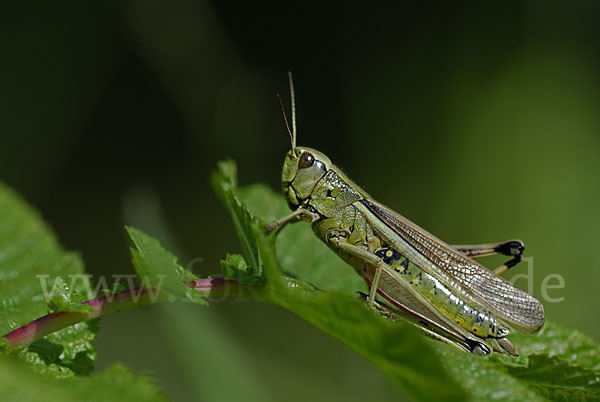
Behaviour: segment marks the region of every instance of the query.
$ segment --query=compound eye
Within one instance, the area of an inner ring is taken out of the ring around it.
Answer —
[[[303,152],[300,157],[299,164],[299,168],[307,168],[312,166],[315,162],[315,157],[309,152]]]

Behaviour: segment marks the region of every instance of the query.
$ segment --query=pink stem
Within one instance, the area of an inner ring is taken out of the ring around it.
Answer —
[[[11,347],[27,345],[51,333],[74,324],[132,308],[168,300],[168,295],[161,294],[156,290],[142,287],[133,288],[115,294],[102,296],[82,303],[93,307],[93,311],[85,313],[75,312],[56,312],[50,313],[14,330],[3,336]],[[222,278],[208,278],[187,282],[187,285],[208,296],[219,296],[232,289],[242,285],[237,282]]]

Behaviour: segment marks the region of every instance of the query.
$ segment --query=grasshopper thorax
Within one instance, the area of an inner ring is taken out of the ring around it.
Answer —
[[[325,175],[332,165],[331,161],[327,156],[320,152],[311,148],[305,147],[295,147],[288,152],[285,158],[282,171],[282,190],[292,209],[296,209],[301,205],[303,201],[309,198],[315,186]]]

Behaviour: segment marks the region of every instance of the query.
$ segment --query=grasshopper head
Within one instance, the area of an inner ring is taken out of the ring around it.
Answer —
[[[305,200],[310,196],[315,186],[332,166],[330,159],[322,153],[311,148],[296,146],[296,125],[294,91],[291,72],[288,72],[290,90],[292,113],[292,124],[290,129],[281,98],[278,96],[281,109],[286,128],[290,136],[291,144],[291,149],[286,155],[283,166],[282,173],[282,189],[285,196],[291,209],[296,210],[301,204]]]
[[[315,186],[330,168],[332,165],[330,160],[326,155],[316,150],[306,147],[295,147],[288,152],[285,158],[282,171],[282,190],[287,199],[289,204],[292,209],[297,209],[303,201],[310,196]]]

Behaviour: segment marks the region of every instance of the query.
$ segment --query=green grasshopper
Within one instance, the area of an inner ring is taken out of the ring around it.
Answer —
[[[293,212],[267,226],[269,232],[290,222],[302,220],[311,223],[314,233],[363,277],[370,289],[369,294],[363,296],[369,306],[383,316],[393,319],[403,317],[429,335],[461,350],[486,355],[494,351],[517,356],[516,349],[506,337],[513,329],[529,335],[537,333],[544,325],[544,308],[538,300],[498,275],[521,261],[524,245],[519,239],[489,244],[451,246],[372,198],[336,167],[326,155],[314,149],[296,146],[295,100],[291,74],[289,75],[292,109],[292,129],[290,130],[281,99],[279,99],[286,127],[291,139],[291,150],[286,154],[282,171],[282,190]],[[491,272],[473,259],[493,254],[503,254],[513,258]]]

